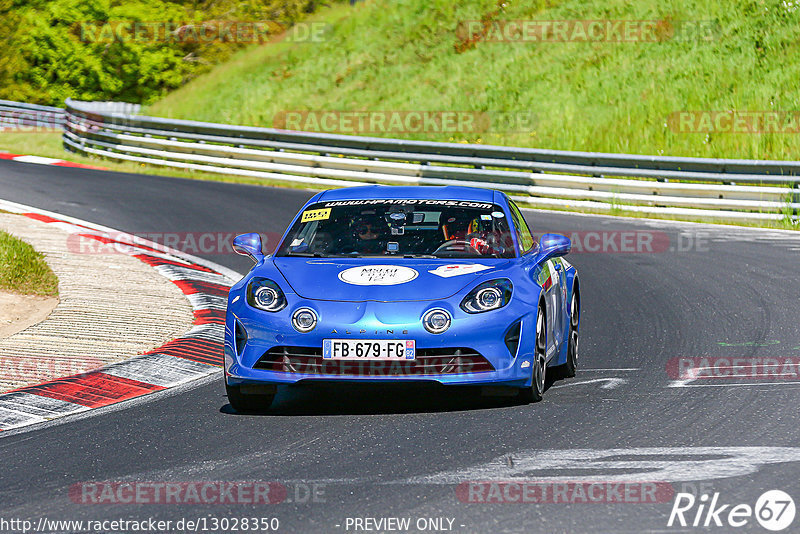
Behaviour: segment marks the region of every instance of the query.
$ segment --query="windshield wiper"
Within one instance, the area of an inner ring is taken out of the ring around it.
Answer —
[[[465,260],[488,259],[499,259],[502,257],[496,253],[490,253],[492,254],[466,255],[450,255],[440,256],[438,255],[429,257],[439,259],[460,259]]]
[[[325,256],[318,252],[311,253],[305,252],[290,252],[286,254],[286,256],[295,257],[308,257],[321,258],[325,257]]]
[[[432,259],[437,259],[438,257],[434,255],[430,254],[406,254],[402,257],[407,258],[413,258]]]

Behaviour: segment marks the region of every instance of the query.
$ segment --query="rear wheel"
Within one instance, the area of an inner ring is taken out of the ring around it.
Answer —
[[[544,308],[540,305],[537,313],[536,332],[535,351],[532,363],[532,382],[530,387],[522,389],[520,393],[522,400],[526,402],[538,402],[542,400],[545,388],[546,376],[546,329]]]
[[[275,386],[245,386],[245,391],[242,391],[242,386],[233,386],[226,383],[226,391],[229,403],[234,410],[241,413],[262,411],[268,409],[272,403],[275,396]]]
[[[564,376],[569,377],[575,377],[578,363],[579,333],[579,321],[580,317],[579,298],[576,292],[573,292],[570,309],[570,324],[567,355],[564,372]]]

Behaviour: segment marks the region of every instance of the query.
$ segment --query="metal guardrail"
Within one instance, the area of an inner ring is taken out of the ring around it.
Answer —
[[[604,211],[621,210],[699,219],[762,220],[796,219],[800,204],[800,162],[665,157],[576,152],[324,134],[140,116],[138,106],[120,103],[83,102],[66,100],[63,140],[66,149],[118,160],[209,172],[332,187],[371,183],[438,185],[469,185],[504,190],[516,200],[532,206],[555,208],[586,208]]]
[[[0,132],[5,130],[16,131],[40,131],[45,128],[55,131],[63,129],[66,114],[64,109],[54,107],[0,100]]]
[[[24,132],[28,131],[35,132],[43,129],[58,130],[63,130],[66,119],[66,110],[62,108],[17,102],[4,100],[0,100],[0,131],[7,130]],[[98,113],[119,113],[133,115],[139,113],[141,106],[137,104],[114,102],[84,102],[84,108],[93,110]]]
[[[100,114],[117,114],[133,116],[139,113],[141,109],[141,104],[136,104],[123,102],[101,101],[74,101],[67,99],[67,103],[71,102],[79,104],[81,108],[84,112]]]

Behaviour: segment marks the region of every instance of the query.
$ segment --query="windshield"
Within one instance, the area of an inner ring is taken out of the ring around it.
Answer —
[[[491,203],[461,201],[376,199],[372,200],[337,201],[317,203],[306,208],[291,229],[276,256],[346,257],[389,256],[443,258],[510,258],[516,256],[506,216],[500,207]]]

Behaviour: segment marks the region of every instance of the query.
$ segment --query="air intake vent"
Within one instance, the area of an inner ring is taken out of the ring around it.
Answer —
[[[237,355],[241,355],[243,351],[248,339],[246,331],[237,319],[235,322],[235,340]]]
[[[512,356],[516,356],[518,349],[520,338],[521,326],[521,322],[517,322],[516,324],[511,327],[508,331],[505,336],[505,343],[509,351]]]

